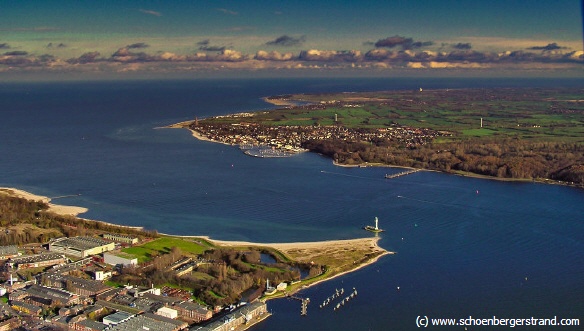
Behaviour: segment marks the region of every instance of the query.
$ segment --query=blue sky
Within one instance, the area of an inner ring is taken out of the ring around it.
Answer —
[[[68,70],[67,64],[108,67],[113,63],[152,67],[159,61],[162,68],[170,68],[169,62],[178,63],[207,62],[207,67],[227,61],[227,66],[251,67],[307,67],[322,68],[323,62],[330,65],[386,68],[406,67],[413,68],[448,67],[486,67],[487,63],[508,63],[520,61],[524,67],[544,69],[582,64],[582,2],[575,0],[542,1],[538,0],[517,0],[463,1],[459,0],[361,1],[142,1],[66,1],[62,0],[28,1],[0,1],[0,72],[31,66],[52,67]]]

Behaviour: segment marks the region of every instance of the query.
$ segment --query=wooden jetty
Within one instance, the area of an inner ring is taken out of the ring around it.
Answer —
[[[419,169],[412,169],[414,170],[410,170],[394,174],[386,174],[385,177],[387,179],[391,179],[395,178],[412,174],[417,172],[421,170]]]

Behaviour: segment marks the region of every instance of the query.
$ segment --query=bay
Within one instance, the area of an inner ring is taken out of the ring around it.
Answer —
[[[83,217],[127,225],[142,226],[165,233],[188,235],[208,235],[215,239],[266,242],[289,242],[355,238],[372,235],[360,229],[378,216],[384,230],[380,245],[398,254],[384,257],[373,265],[302,291],[300,295],[312,298],[308,316],[301,318],[299,301],[273,300],[267,304],[274,315],[252,330],[414,330],[417,316],[452,318],[482,317],[521,318],[584,318],[584,190],[574,188],[521,182],[501,182],[424,171],[386,181],[383,175],[400,169],[335,167],[329,159],[308,152],[289,158],[260,159],[244,155],[238,148],[196,140],[185,130],[159,128],[192,118],[272,108],[260,98],[273,94],[432,88],[551,86],[583,87],[582,80],[520,79],[424,79],[416,78],[336,79],[240,79],[0,84],[0,186],[15,187],[50,197],[80,194],[74,197],[54,199],[55,203],[76,205],[90,208]],[[320,302],[342,286],[347,290],[356,287],[360,295],[338,311],[317,308]]]

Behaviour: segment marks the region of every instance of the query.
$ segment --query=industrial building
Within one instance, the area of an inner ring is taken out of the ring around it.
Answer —
[[[133,245],[133,244],[137,244],[139,242],[139,238],[120,234],[111,233],[103,234],[103,238],[109,240],[122,243]]]
[[[119,323],[114,326],[107,329],[109,331],[134,331],[138,330],[161,331],[176,331],[188,328],[188,324],[185,322],[174,320],[149,313],[145,313],[128,319],[123,322]]]
[[[195,326],[190,328],[190,331],[230,331],[242,325],[252,324],[269,316],[266,303],[258,301],[244,306],[224,316],[222,319],[214,321],[204,326]]]
[[[104,263],[111,265],[120,265],[124,266],[137,265],[138,263],[138,259],[128,254],[125,254],[121,252],[106,252],[108,253],[104,253]]]
[[[69,238],[63,237],[65,238],[59,238],[49,242],[49,251],[62,253],[65,254],[84,258],[85,257],[104,253],[115,249],[115,243],[98,238],[92,237],[75,237]]]
[[[21,269],[43,267],[47,267],[66,263],[68,259],[62,254],[56,253],[45,253],[41,254],[29,255],[14,257],[9,259],[6,264],[8,266],[15,269]]]
[[[162,307],[158,309],[155,314],[169,318],[174,319],[176,319],[178,316],[178,312],[174,309],[166,307]]]

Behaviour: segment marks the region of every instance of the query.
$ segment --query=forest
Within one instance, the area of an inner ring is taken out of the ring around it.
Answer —
[[[49,209],[49,205],[41,201],[35,201],[3,194],[0,193],[0,234],[0,242],[4,245],[21,245],[31,243],[46,243],[51,239],[65,236],[70,237],[91,234],[91,235],[103,233],[121,233],[135,235],[139,237],[158,237],[157,231],[146,231],[129,228],[125,228],[100,222],[81,219],[73,216],[61,215],[46,211]]]
[[[532,142],[512,139],[499,140],[495,141],[482,138],[442,143],[433,143],[408,148],[383,141],[366,142],[333,140],[313,140],[304,142],[303,147],[330,157],[340,164],[355,165],[366,163],[376,163],[441,171],[450,173],[463,172],[501,178],[542,180],[547,179],[580,185],[584,185],[584,146],[576,143],[542,142]]]

